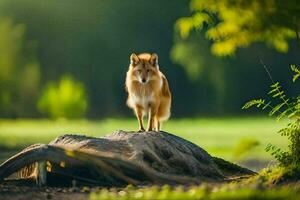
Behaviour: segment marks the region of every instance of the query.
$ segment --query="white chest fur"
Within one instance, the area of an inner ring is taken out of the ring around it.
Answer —
[[[157,104],[159,100],[158,95],[158,94],[162,87],[163,81],[161,77],[159,75],[159,79],[150,79],[148,83],[146,84],[142,84],[138,82],[134,81],[128,81],[128,86],[127,84],[129,96],[127,103],[130,107],[133,107],[137,105],[141,105],[146,112],[149,108],[149,105],[153,103]]]
[[[147,92],[142,90],[141,91],[137,91],[137,92],[132,94],[131,98],[134,103],[137,104],[141,105],[145,110],[149,105],[154,99],[154,96],[152,92],[151,91],[147,91]]]

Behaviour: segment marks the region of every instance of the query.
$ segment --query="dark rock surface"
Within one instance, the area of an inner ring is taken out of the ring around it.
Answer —
[[[64,135],[57,138],[47,145],[41,144],[32,145],[8,160],[0,166],[0,181],[17,171],[25,168],[27,173],[27,177],[34,177],[38,178],[43,171],[36,163],[47,162],[47,184],[66,184],[64,185],[72,184],[74,180],[78,183],[82,182],[94,185],[115,186],[125,185],[130,183],[136,185],[148,183],[163,184],[188,184],[199,183],[203,181],[225,181],[237,177],[253,175],[252,171],[233,164],[222,159],[211,157],[205,150],[194,144],[184,139],[166,132],[133,132],[118,131],[100,138],[89,137],[78,135]],[[30,166],[34,166],[27,170]]]

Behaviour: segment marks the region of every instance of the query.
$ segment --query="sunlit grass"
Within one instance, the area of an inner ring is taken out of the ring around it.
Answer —
[[[248,200],[252,199],[261,200],[277,200],[298,199],[299,193],[298,189],[290,189],[282,187],[275,189],[259,189],[255,188],[239,187],[236,185],[226,185],[212,188],[205,185],[186,187],[178,186],[173,188],[168,185],[164,185],[163,187],[153,186],[151,187],[137,188],[129,186],[121,190],[115,188],[107,189],[103,189],[98,192],[94,192],[90,194],[90,200],[108,200],[112,199],[123,200],[130,200],[134,199],[147,200],[154,200],[152,199],[161,200],[227,200]]]
[[[234,118],[206,118],[184,119],[174,119],[169,121],[163,125],[163,130],[175,134],[188,140],[202,147],[212,155],[235,161],[234,154],[234,148],[242,138],[256,138],[260,143],[260,145],[247,154],[247,158],[268,159],[272,158],[263,150],[267,143],[271,143],[283,147],[286,145],[286,139],[275,132],[286,125],[286,121],[277,122],[270,118],[241,118],[238,117]],[[97,121],[85,120],[74,120],[70,121],[62,120],[53,121],[49,120],[0,120],[0,149],[19,149],[34,143],[47,143],[56,137],[63,134],[81,134],[98,137],[108,134],[116,130],[137,130],[137,123],[135,119],[106,119]]]

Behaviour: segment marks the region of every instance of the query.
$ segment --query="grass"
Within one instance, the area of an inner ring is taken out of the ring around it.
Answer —
[[[234,151],[240,140],[247,138],[259,140],[260,145],[249,152],[245,155],[249,160],[251,158],[268,160],[272,158],[263,150],[267,143],[271,143],[283,147],[285,146],[287,141],[275,131],[286,125],[287,121],[276,122],[274,119],[261,117],[233,117],[229,118],[206,118],[184,119],[173,119],[164,124],[163,130],[177,135],[191,141],[205,149],[212,155],[221,157],[233,161],[237,160],[234,156]],[[98,137],[108,134],[116,130],[137,130],[137,123],[135,119],[109,119],[93,121],[87,120],[74,120],[70,121],[62,120],[55,121],[47,120],[31,120],[27,119],[17,120],[3,120],[0,120],[0,150],[0,159],[7,156],[4,150],[17,150],[34,143],[47,143],[60,135],[69,133],[76,134],[81,134]]]
[[[237,187],[237,185],[227,184],[217,187],[218,186],[213,187],[202,184],[204,185],[197,186],[185,187],[179,186],[171,188],[168,184],[162,187],[155,186],[142,188],[136,188],[129,186],[121,190],[118,190],[113,188],[108,190],[104,189],[98,192],[94,192],[90,194],[90,200],[108,200],[112,199],[125,200],[137,200],[141,199],[146,200],[189,200],[248,200],[252,199],[261,200],[290,200],[299,199],[299,189],[294,188],[294,189],[284,187],[269,189],[261,189],[253,187],[252,188],[246,187]]]

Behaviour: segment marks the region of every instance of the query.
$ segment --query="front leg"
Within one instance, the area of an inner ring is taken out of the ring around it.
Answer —
[[[142,111],[143,109],[140,105],[136,105],[135,112],[138,120],[139,126],[139,131],[145,131],[145,129],[143,125],[143,115]]]
[[[150,131],[154,130],[155,126],[155,117],[157,113],[157,106],[153,104],[149,104],[149,111],[148,126],[147,131]]]
[[[160,131],[161,123],[158,117],[156,115],[155,120],[155,129],[158,133]]]

